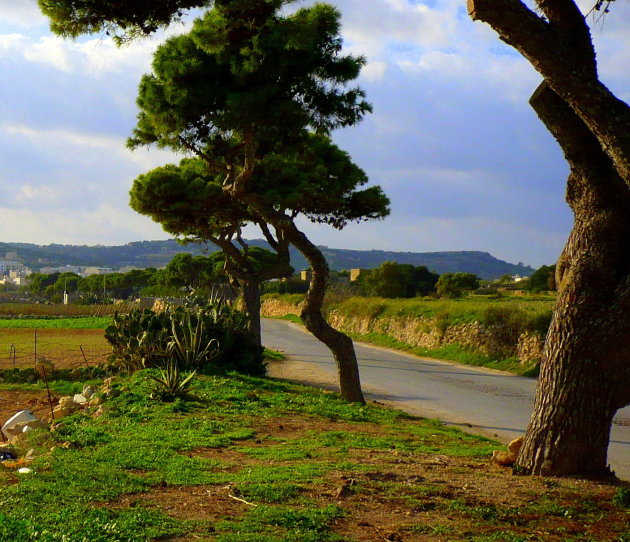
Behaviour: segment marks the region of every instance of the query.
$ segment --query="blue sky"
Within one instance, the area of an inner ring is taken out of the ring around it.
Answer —
[[[392,200],[392,215],[384,221],[350,226],[342,232],[306,223],[300,224],[316,243],[341,248],[399,250],[403,251],[482,250],[509,261],[538,266],[556,261],[571,227],[572,216],[563,199],[567,167],[557,146],[526,103],[540,79],[527,62],[500,41],[491,29],[467,18],[464,0],[333,0],[342,13],[344,43],[348,52],[365,55],[369,61],[359,80],[375,110],[361,125],[334,133],[335,141],[352,155],[374,183],[380,184]],[[167,238],[160,226],[128,209],[128,191],[134,177],[148,169],[179,158],[161,150],[126,151],[124,144],[136,120],[135,94],[139,77],[149,69],[152,53],[165,34],[119,49],[104,36],[89,36],[73,42],[53,37],[34,0],[12,0],[0,9],[0,241],[87,244],[120,244],[135,240]],[[602,79],[620,98],[630,102],[630,72],[627,68],[630,49],[630,2],[618,0],[604,22],[593,26]],[[178,25],[166,34],[182,32]]]

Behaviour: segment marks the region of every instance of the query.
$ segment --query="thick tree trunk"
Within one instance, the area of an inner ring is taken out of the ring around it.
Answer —
[[[261,324],[260,311],[261,307],[260,292],[260,286],[257,280],[241,280],[240,282],[243,298],[243,302],[245,306],[245,311],[248,317],[249,322],[248,327],[250,332],[253,334],[256,339],[258,344],[261,345]]]
[[[531,104],[560,144],[571,167],[567,190],[567,199],[575,215],[575,225],[557,266],[558,300],[553,320],[547,337],[533,413],[517,463],[521,471],[536,474],[576,474],[601,476],[609,473],[606,459],[611,426],[616,411],[630,402],[630,254],[630,190],[595,137],[575,112],[547,85],[543,83],[532,97]]]

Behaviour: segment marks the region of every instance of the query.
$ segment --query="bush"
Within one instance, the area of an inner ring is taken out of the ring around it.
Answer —
[[[516,307],[489,307],[484,311],[482,323],[492,331],[492,335],[499,344],[508,345],[516,345],[520,336],[527,328],[527,316],[524,311]]]
[[[174,362],[183,370],[224,371],[233,370],[252,375],[261,375],[265,373],[262,353],[263,349],[248,330],[248,322],[246,316],[224,304],[217,303],[206,307],[168,309],[160,314],[150,310],[133,311],[127,315],[116,315],[113,323],[105,331],[105,337],[114,349],[109,362],[129,372],[148,367],[165,367],[169,361]],[[179,355],[182,348],[181,342],[183,337],[188,337],[185,356]],[[216,345],[211,348],[205,348],[212,343]]]

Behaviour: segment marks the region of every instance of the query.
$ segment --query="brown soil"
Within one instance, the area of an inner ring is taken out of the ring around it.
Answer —
[[[4,329],[0,330],[0,369],[6,369],[16,366],[20,368],[33,367],[36,359],[40,360],[43,358],[52,362],[56,368],[72,368],[103,363],[111,352],[111,348],[104,337],[103,329],[58,329],[54,328],[38,329],[36,335],[33,329]]]
[[[507,469],[491,464],[488,459],[464,458],[387,450],[371,450],[350,448],[344,460],[365,466],[358,472],[332,471],[313,483],[303,484],[302,497],[320,507],[332,504],[342,507],[346,515],[332,526],[335,532],[353,541],[370,542],[463,541],[482,535],[496,535],[495,541],[508,540],[505,533],[529,540],[560,542],[586,534],[588,540],[603,541],[617,540],[628,520],[627,513],[611,504],[617,486],[597,482],[558,478],[516,477]],[[200,521],[207,533],[218,520],[243,516],[251,507],[264,505],[241,498],[237,483],[185,487],[157,487],[146,493],[129,495],[105,505],[116,508],[140,506],[155,507],[178,519]],[[252,448],[273,445],[301,437],[307,432],[356,431],[357,424],[293,416],[257,424],[255,439],[230,448],[204,448],[188,451],[187,455],[216,460],[220,472],[240,472],[262,464],[291,467],[291,461],[257,459],[239,447]],[[361,432],[378,433],[379,427],[361,423]],[[567,508],[557,512],[543,507],[547,501]],[[597,505],[599,517],[586,517],[588,507]],[[177,542],[194,539],[210,540],[199,533],[191,538],[171,538]],[[497,510],[508,512],[503,516],[493,517]],[[318,456],[314,462],[327,460]]]
[[[0,425],[4,425],[7,420],[17,412],[23,410],[31,410],[35,416],[41,419],[49,419],[51,415],[48,397],[45,391],[0,391]],[[53,405],[57,404],[59,397],[52,395]]]

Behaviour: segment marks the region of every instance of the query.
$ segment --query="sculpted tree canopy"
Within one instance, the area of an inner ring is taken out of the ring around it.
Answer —
[[[339,12],[331,6],[322,3],[284,16],[278,9],[288,2],[264,2],[256,0],[237,0],[220,3],[195,22],[192,32],[170,39],[156,51],[152,73],[142,78],[138,95],[139,121],[129,142],[130,147],[153,144],[196,155],[237,211],[245,210],[254,220],[274,228],[276,242],[291,243],[306,256],[314,272],[301,317],[310,331],[330,348],[338,365],[341,395],[348,400],[364,402],[352,340],[331,327],[323,317],[321,310],[328,277],[328,265],[320,250],[297,228],[294,219],[301,213],[311,220],[342,228],[348,221],[380,218],[389,213],[387,199],[377,187],[353,190],[367,181],[364,174],[349,162],[348,157],[321,136],[335,128],[355,124],[371,109],[361,89],[348,87],[363,66],[364,58],[341,54]]]
[[[242,287],[248,313],[259,335],[260,321],[256,317],[260,310],[260,283],[271,279],[290,276],[294,271],[289,264],[288,243],[277,229],[273,234],[257,213],[222,191],[222,175],[209,176],[202,159],[184,159],[179,164],[160,167],[138,177],[134,182],[131,192],[131,205],[134,210],[149,216],[161,224],[166,231],[186,241],[211,241],[219,246],[225,253],[226,270]],[[348,155],[333,144],[326,136],[311,135],[306,137],[302,147],[293,147],[282,155],[272,152],[261,157],[250,183],[265,205],[288,212],[292,216],[304,215],[313,222],[329,224],[337,228],[343,228],[349,220],[379,218],[388,212],[388,201],[378,186],[360,189],[368,180],[361,169],[353,163]],[[273,258],[257,258],[256,247],[249,247],[242,238],[240,229],[247,224],[257,224],[269,243],[277,252]],[[246,292],[248,284],[253,290]]]
[[[41,10],[49,18],[51,31],[61,36],[75,38],[81,35],[99,32],[107,32],[122,38],[129,38],[141,35],[148,35],[180,19],[184,11],[193,8],[209,6],[213,0],[37,0]]]
[[[531,97],[530,103],[542,121],[559,143],[570,166],[570,173],[567,183],[567,200],[575,216],[574,227],[556,266],[557,305],[547,337],[533,413],[517,462],[520,472],[551,475],[574,474],[600,476],[609,474],[607,452],[613,418],[618,410],[630,402],[630,281],[630,107],[611,93],[599,79],[595,53],[586,19],[573,0],[537,0],[538,12],[534,12],[519,0],[468,0],[470,15],[489,24],[503,40],[523,54],[545,80]],[[607,8],[608,2],[597,1],[596,8]]]

